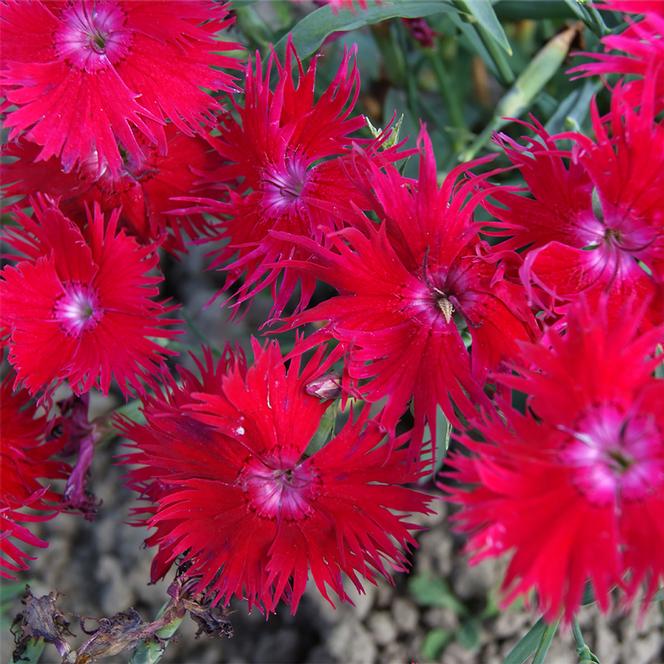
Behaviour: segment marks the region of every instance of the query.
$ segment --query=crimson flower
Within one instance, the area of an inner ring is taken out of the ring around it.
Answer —
[[[660,111],[664,106],[664,41],[661,37],[664,33],[664,4],[659,0],[612,0],[597,6],[601,9],[625,12],[632,14],[643,14],[642,20],[634,21],[628,16],[623,17],[629,22],[629,26],[621,34],[604,36],[601,40],[606,50],[615,52],[602,54],[585,52],[579,54],[593,58],[594,62],[588,62],[574,67],[568,72],[586,76],[601,74],[617,74],[631,77],[625,84],[630,102],[637,104],[642,97],[646,78],[652,79],[655,92],[655,103]]]
[[[411,533],[418,527],[393,512],[427,512],[428,496],[400,485],[421,477],[423,466],[408,465],[405,451],[381,443],[385,434],[368,419],[368,409],[350,420],[323,448],[308,456],[306,450],[329,404],[306,392],[306,384],[327,368],[319,350],[303,368],[295,358],[287,369],[275,341],[262,348],[254,341],[254,364],[246,370],[242,358],[224,359],[223,376],[219,377],[209,361],[204,365],[204,377],[197,386],[188,376],[178,394],[147,399],[144,425],[126,420],[120,424],[136,451],[125,456],[124,463],[140,465],[129,472],[129,483],[153,502],[146,525],[156,529],[146,544],[160,547],[152,567],[153,579],[163,576],[178,557],[187,576],[196,580],[194,592],[207,591],[215,602],[227,604],[234,595],[270,613],[283,598],[295,613],[310,574],[322,595],[330,601],[329,588],[343,600],[349,600],[342,583],[344,574],[362,592],[360,575],[373,582],[377,574],[389,577],[390,567],[403,571],[406,561],[403,549],[415,543]]]
[[[307,254],[307,260],[289,263],[339,290],[339,294],[289,320],[290,327],[318,321],[327,321],[311,340],[332,336],[348,349],[348,372],[351,378],[361,382],[360,393],[370,403],[386,399],[382,415],[385,425],[393,429],[413,398],[414,440],[420,441],[426,422],[434,425],[438,405],[453,422],[459,422],[455,408],[468,415],[485,399],[482,386],[488,372],[516,350],[516,341],[530,338],[536,329],[520,285],[506,280],[500,267],[481,256],[486,248],[479,238],[480,225],[473,221],[473,213],[483,194],[471,180],[459,181],[468,164],[452,171],[439,188],[434,157],[428,135],[423,131],[418,142],[422,153],[418,181],[405,180],[394,167],[374,170],[370,179],[374,197],[374,210],[381,225],[355,214],[353,227],[341,230],[329,238],[330,247],[323,247],[311,239],[290,237],[290,241]],[[469,355],[463,339],[472,340],[472,351]]]
[[[98,202],[104,213],[121,207],[120,224],[143,243],[162,242],[163,248],[173,253],[185,250],[185,238],[194,239],[210,234],[212,226],[202,214],[170,214],[180,204],[172,202],[171,198],[189,195],[202,189],[204,195],[211,195],[211,190],[197,183],[217,166],[216,154],[207,141],[200,137],[185,136],[169,123],[165,129],[168,150],[165,156],[140,136],[138,140],[147,155],[143,161],[135,163],[126,158],[119,176],[107,171],[98,176],[96,163],[83,163],[79,168],[66,173],[57,157],[37,161],[40,150],[39,145],[20,140],[5,146],[5,155],[18,158],[11,163],[2,164],[2,181],[7,185],[3,192],[5,197],[43,193],[59,199],[62,212],[83,227],[87,218],[86,207]]]
[[[450,462],[457,472],[448,475],[467,486],[443,486],[462,510],[456,515],[460,530],[470,534],[469,548],[476,560],[512,553],[503,586],[508,603],[517,595],[535,590],[548,621],[563,615],[569,621],[580,604],[587,580],[592,582],[595,597],[603,611],[608,610],[612,586],[622,587],[626,603],[644,586],[646,603],[664,578],[664,441],[664,381],[653,376],[653,369],[663,359],[655,356],[657,343],[664,341],[664,327],[654,328],[638,337],[645,306],[624,308],[618,320],[610,324],[607,301],[603,298],[597,311],[582,299],[569,313],[566,334],[551,334],[547,343],[521,345],[522,363],[517,376],[504,375],[498,380],[529,395],[525,415],[515,411],[505,399],[500,405],[504,418],[471,421],[487,442],[463,441],[474,455],[457,454]]]
[[[60,158],[66,172],[80,163],[93,160],[100,175],[107,169],[114,175],[120,174],[125,153],[133,163],[141,163],[146,156],[135,131],[166,152],[166,138],[163,128],[166,118],[187,135],[198,132],[202,123],[209,123],[219,104],[201,88],[230,91],[234,89],[230,75],[212,67],[238,68],[236,59],[218,53],[237,48],[237,44],[215,40],[216,33],[230,25],[226,6],[202,0],[183,2],[168,0],[74,0],[54,2],[8,0],[0,5],[0,16],[3,27],[3,65],[0,75],[1,92],[7,99],[5,124],[10,130],[9,139],[14,140],[24,131],[27,139],[42,146],[38,159]]]
[[[651,95],[645,96],[639,110],[633,110],[624,100],[623,90],[617,88],[614,92],[610,116],[602,120],[593,104],[592,115],[595,140],[575,132],[551,137],[539,123],[529,126],[537,135],[522,146],[503,136],[502,143],[511,160],[519,169],[528,186],[529,197],[497,189],[492,195],[499,203],[488,208],[503,224],[497,233],[508,238],[502,246],[510,250],[525,250],[521,276],[532,298],[536,296],[533,284],[557,302],[569,302],[584,291],[591,298],[607,291],[616,305],[635,293],[642,298],[650,298],[664,278],[664,125],[655,121]],[[558,144],[561,139],[572,140],[574,147],[567,151]],[[655,319],[662,316],[654,311]]]
[[[351,159],[352,134],[365,125],[363,117],[350,117],[359,93],[359,74],[354,58],[354,51],[346,52],[334,79],[318,98],[314,98],[317,56],[305,71],[293,45],[289,41],[283,65],[271,52],[265,67],[258,53],[254,64],[247,64],[242,105],[232,100],[236,113],[225,117],[215,144],[226,163],[216,173],[217,181],[230,184],[229,201],[198,200],[206,209],[223,217],[213,266],[223,267],[227,276],[224,289],[228,290],[244,279],[235,296],[235,308],[266,287],[272,286],[274,315],[281,312],[298,284],[299,276],[274,265],[276,261],[292,255],[293,247],[270,234],[272,230],[303,234],[323,243],[327,231],[340,227],[355,205],[364,206],[366,199],[356,185]],[[300,307],[307,306],[316,282],[305,275],[301,281]],[[391,149],[380,152],[381,159],[396,159],[398,151]],[[274,68],[278,79],[274,91],[269,88]],[[376,151],[381,139],[371,143]]]
[[[17,546],[18,541],[30,546],[47,547],[46,542],[32,534],[25,524],[46,520],[55,516],[62,507],[61,496],[40,480],[53,480],[65,478],[69,467],[51,457],[63,448],[60,439],[46,441],[46,417],[36,415],[36,407],[26,390],[12,391],[13,375],[8,373],[0,385],[0,578],[13,578],[13,573],[28,569],[27,561],[35,559]]]
[[[153,300],[162,277],[148,274],[157,267],[158,257],[153,246],[144,247],[118,229],[118,212],[113,213],[106,223],[98,205],[90,215],[87,226],[82,230],[47,199],[39,196],[31,201],[37,220],[18,213],[20,227],[9,229],[6,239],[10,246],[22,256],[15,265],[6,266],[0,273],[0,298],[3,304],[0,320],[2,333],[9,345],[9,361],[16,371],[17,378],[31,393],[49,389],[65,381],[77,395],[96,387],[106,394],[114,377],[124,395],[131,387],[142,392],[142,380],[147,380],[163,363],[164,355],[175,354],[157,343],[155,339],[168,340],[178,333],[170,328],[176,321],[162,318],[171,309]]]

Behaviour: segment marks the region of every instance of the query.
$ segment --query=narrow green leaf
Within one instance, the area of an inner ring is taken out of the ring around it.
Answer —
[[[570,130],[571,126],[581,126],[584,122],[588,114],[591,100],[593,96],[603,84],[598,81],[589,80],[585,81],[583,86],[571,92],[559,105],[556,111],[549,119],[545,126],[546,130],[552,134]]]
[[[566,3],[560,0],[539,0],[535,1],[513,0],[499,0],[495,5],[495,12],[500,20],[518,21],[526,19],[562,19],[575,18],[576,14]]]
[[[336,403],[329,407],[322,417],[318,428],[308,445],[306,451],[307,455],[311,456],[323,448],[333,435],[337,416],[339,413],[339,409]]]
[[[553,622],[555,623],[548,624],[542,636],[533,660],[532,664],[544,664],[546,657],[558,628],[558,621]]]
[[[543,635],[547,628],[547,623],[541,617],[521,639],[507,655],[503,664],[523,664],[535,652],[539,645]]]
[[[329,5],[320,8],[309,14],[296,24],[290,33],[299,55],[303,58],[312,55],[329,35],[335,32],[346,32],[394,18],[416,18],[428,16],[439,13],[452,11],[451,5],[445,0],[384,0],[378,5],[372,3],[367,9],[360,12],[353,13],[348,10],[342,10],[335,14]],[[287,40],[287,34],[276,44],[275,48],[278,54],[284,54]]]
[[[435,475],[442,467],[445,461],[449,447],[452,430],[452,426],[440,407],[438,407],[436,413],[436,422],[433,432],[431,432],[431,427],[427,424],[425,428],[424,439],[431,442],[431,446],[426,449],[422,456],[422,461],[430,467],[426,475],[422,477],[421,482],[422,484],[429,482],[432,474]],[[434,463],[431,464],[432,459],[431,450],[435,451]]]
[[[581,24],[577,24],[568,28],[551,39],[537,54],[519,76],[511,88],[498,104],[493,118],[471,146],[460,158],[463,162],[472,159],[477,153],[490,139],[493,133],[510,122],[510,118],[515,118],[521,115],[529,106],[538,94],[551,79],[563,63]]]
[[[454,0],[457,7],[463,8],[466,12],[472,16],[475,20],[505,51],[508,55],[512,55],[512,49],[501,24],[497,17],[490,0]]]
[[[581,20],[594,32],[599,36],[605,35],[609,30],[603,20],[600,13],[592,6],[584,0],[564,0],[564,1],[577,18]]]

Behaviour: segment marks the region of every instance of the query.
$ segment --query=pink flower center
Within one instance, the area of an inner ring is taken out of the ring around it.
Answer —
[[[460,304],[457,295],[457,289],[449,274],[439,274],[425,270],[422,275],[418,275],[418,281],[406,287],[403,293],[404,301],[408,303],[408,307],[425,326],[448,328],[457,324],[454,314],[460,312]]]
[[[65,7],[60,16],[61,26],[55,36],[55,46],[57,55],[80,69],[91,72],[121,60],[128,52],[131,40],[131,33],[125,26],[125,14],[117,4],[111,0],[104,2],[90,2],[90,0],[79,0]]]
[[[290,520],[303,519],[312,513],[311,501],[315,498],[318,488],[318,478],[312,468],[301,463],[294,465],[275,460],[266,463],[255,457],[247,464],[240,477],[240,485],[247,495],[250,505],[260,516],[273,519],[280,517]]]
[[[65,294],[58,299],[54,308],[54,316],[67,334],[78,337],[86,331],[94,328],[103,316],[103,310],[100,306],[98,295],[92,287],[78,284],[70,284],[65,286]]]
[[[625,500],[638,500],[664,483],[664,447],[662,437],[652,416],[640,414],[625,414],[612,405],[605,405],[592,411],[580,421],[576,431],[571,432],[572,439],[563,452],[563,461],[573,467],[575,484],[593,503],[606,504],[621,498]]]
[[[593,198],[593,209],[584,214],[579,221],[578,229],[579,239],[584,249],[596,251],[602,256],[597,265],[602,268],[608,260],[615,268],[620,267],[630,268],[634,267],[634,258],[647,260],[650,249],[657,243],[659,230],[646,219],[640,218],[629,210],[622,209],[600,199],[600,195],[595,191]]]
[[[307,182],[308,171],[305,164],[299,160],[287,159],[282,166],[272,166],[265,169],[262,178],[265,205],[280,211],[299,202]]]

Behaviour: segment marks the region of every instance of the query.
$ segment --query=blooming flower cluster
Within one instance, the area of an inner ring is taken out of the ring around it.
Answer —
[[[24,570],[28,557],[14,542],[43,545],[23,524],[52,515],[67,504],[47,482],[68,477],[63,437],[52,437],[54,390],[70,391],[81,456],[64,493],[81,501],[96,430],[85,413],[91,389],[140,400],[143,419],[117,416],[113,424],[127,440],[126,481],[145,503],[134,510],[137,523],[153,529],[145,543],[155,549],[151,580],[162,578],[176,564],[195,591],[224,606],[235,596],[269,614],[283,601],[295,612],[310,579],[329,602],[349,600],[349,589],[408,568],[408,549],[416,545],[417,517],[430,513],[432,496],[414,485],[434,471],[436,422],[441,412],[457,430],[456,443],[438,486],[459,509],[455,517],[476,560],[506,554],[505,600],[532,593],[547,619],[572,619],[589,582],[601,609],[608,610],[614,587],[629,604],[643,588],[647,600],[664,579],[664,455],[663,382],[655,376],[664,339],[664,128],[662,124],[661,7],[649,2],[612,2],[610,8],[646,14],[603,46],[629,55],[602,54],[575,71],[631,75],[615,84],[607,114],[591,103],[592,132],[550,133],[533,117],[521,141],[502,133],[494,138],[501,154],[458,165],[439,179],[432,141],[424,124],[411,151],[386,130],[366,139],[364,118],[356,111],[361,80],[354,49],[347,49],[330,84],[322,86],[316,57],[305,67],[291,38],[282,50],[247,58],[229,36],[229,7],[210,1],[69,0],[65,3],[7,1],[0,6],[4,37],[1,82],[8,139],[3,177],[13,219],[4,234],[11,262],[0,271],[0,338],[11,370],[2,384],[2,488],[0,492],[0,574]],[[232,312],[239,315],[266,288],[271,291],[270,332],[296,332],[295,344],[252,341],[250,353],[228,348],[218,358],[206,347],[194,370],[168,363],[177,355],[178,309],[161,295],[160,250],[179,256],[194,242],[207,244]],[[409,178],[401,167],[405,157],[419,159],[417,172]],[[503,185],[505,171],[518,175],[525,186]],[[514,390],[525,395],[525,410],[514,407]],[[333,2],[359,12],[367,3]]]

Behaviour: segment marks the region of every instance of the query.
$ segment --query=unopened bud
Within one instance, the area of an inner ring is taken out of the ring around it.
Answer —
[[[336,399],[341,395],[341,377],[331,371],[308,383],[305,388],[305,392],[310,395],[318,397],[323,400]]]

